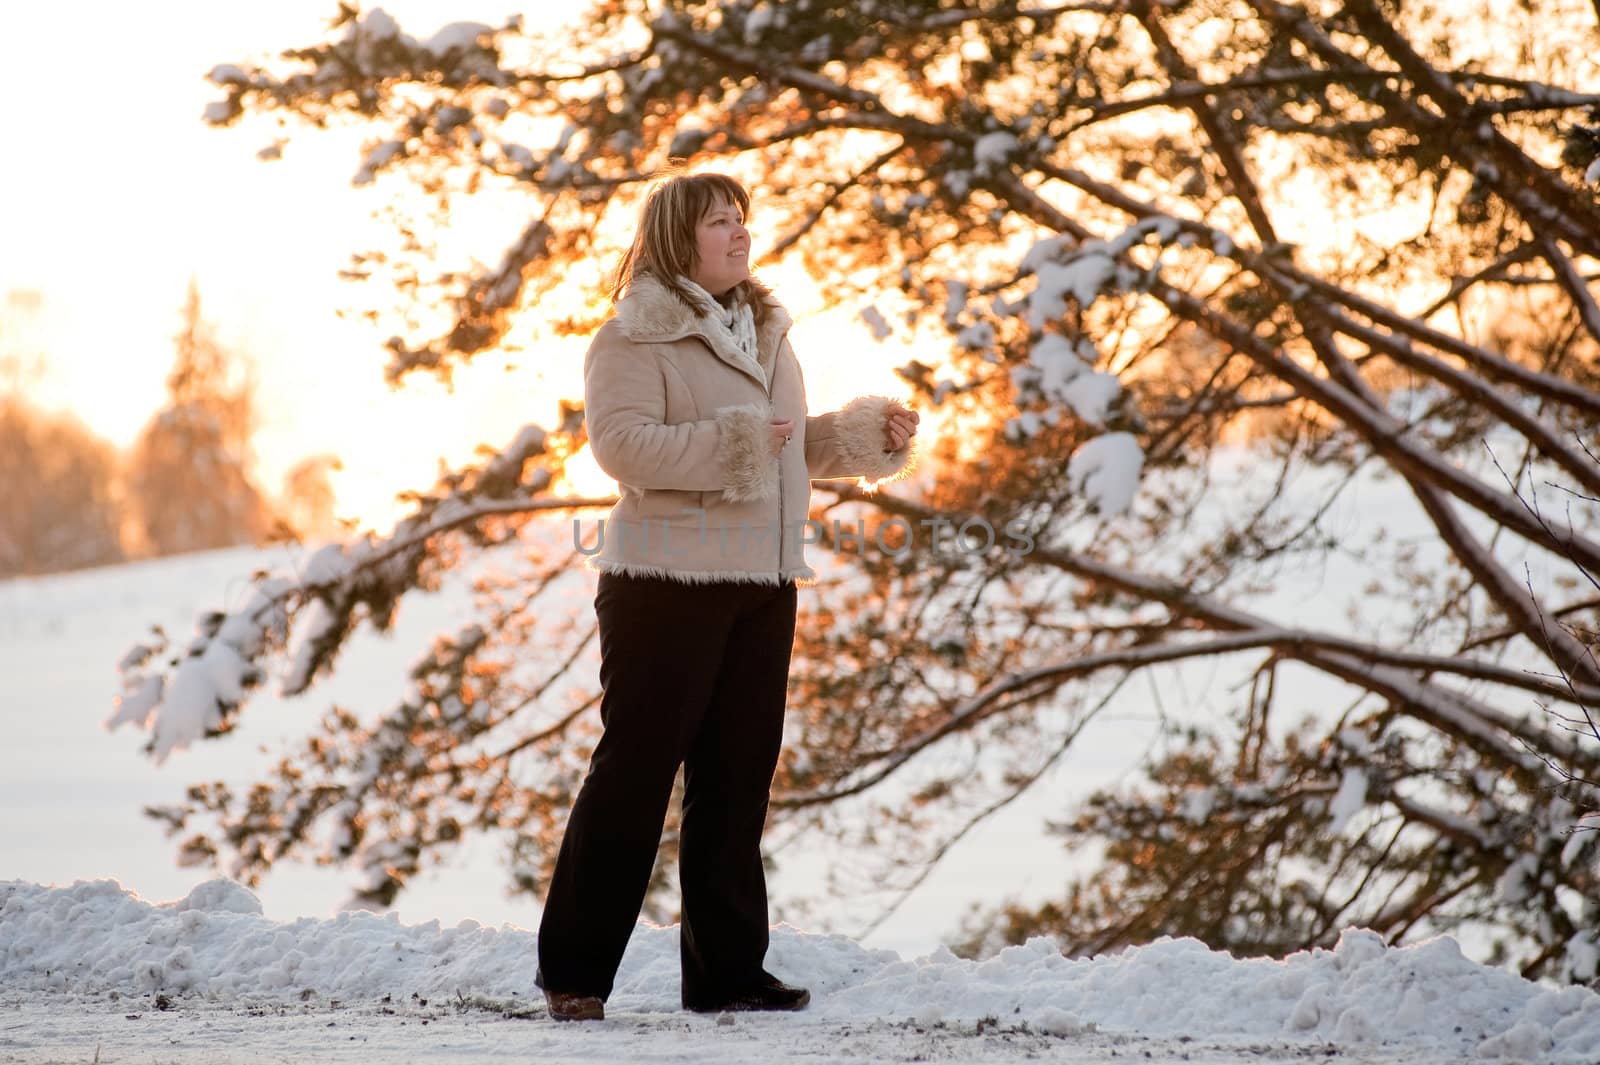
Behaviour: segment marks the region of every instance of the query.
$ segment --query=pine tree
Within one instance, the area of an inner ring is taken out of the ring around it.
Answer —
[[[331,478],[332,473],[343,467],[336,455],[324,454],[302,459],[285,474],[280,508],[286,525],[296,539],[319,542],[336,538],[340,531],[336,510],[336,497]]]
[[[183,327],[175,338],[175,361],[168,378],[168,404],[151,418],[129,452],[127,471],[128,492],[140,553],[165,555],[259,542],[270,530],[273,515],[253,480],[251,441],[256,424],[252,383],[240,375],[241,364],[218,342],[202,314],[199,290],[192,281],[183,310]]]
[[[869,294],[909,328],[949,330],[951,355],[903,367],[908,389],[961,430],[930,449],[917,486],[872,494],[847,486],[824,492],[838,564],[801,621],[790,736],[772,807],[782,828],[831,842],[842,884],[910,891],[962,836],[1050,772],[1119,697],[1181,698],[1180,662],[1207,664],[1237,680],[1231,704],[1171,717],[1141,781],[1094,797],[1062,822],[1074,841],[1104,848],[1106,866],[1055,905],[1067,947],[1088,950],[1163,934],[1196,934],[1223,948],[1282,950],[1331,941],[1344,923],[1368,923],[1397,940],[1472,924],[1526,974],[1593,980],[1600,955],[1600,833],[1588,830],[1600,739],[1562,726],[1598,700],[1600,376],[1599,97],[1592,11],[1579,0],[1487,11],[1363,0],[1290,6],[1271,0],[1050,4],[800,0],[609,0],[566,35],[457,24],[421,41],[381,12],[342,7],[333,34],[268,67],[219,66],[210,122],[359,117],[374,131],[357,181],[414,184],[444,208],[460,196],[503,196],[529,219],[487,270],[446,262],[415,225],[351,271],[455,312],[449,330],[391,339],[390,379],[452,373],[567,291],[592,290],[651,178],[675,159],[736,173],[754,188],[778,257],[799,256],[838,301]],[[159,814],[185,835],[184,852],[254,880],[288,856],[357,865],[359,897],[385,904],[423,864],[475,831],[504,839],[517,888],[538,891],[593,736],[592,619],[556,597],[584,580],[549,515],[603,502],[556,499],[546,489],[584,439],[577,413],[435,483],[392,534],[321,555],[309,575],[262,577],[253,603],[208,621],[196,646],[131,654],[119,719],[151,723],[156,756],[232,723],[260,666],[295,638],[286,691],[307,693],[362,624],[387,627],[399,602],[472,557],[503,559],[504,576],[481,582],[481,617],[435,642],[398,707],[341,709],[244,796],[210,783]],[[1325,591],[1338,611],[1264,607],[1276,584],[1338,565],[1361,579]],[[165,694],[236,662],[203,714],[176,713]],[[1404,489],[1396,513],[1366,514],[1355,496],[1379,481]],[[1307,704],[1306,677],[1337,690],[1338,707]]]

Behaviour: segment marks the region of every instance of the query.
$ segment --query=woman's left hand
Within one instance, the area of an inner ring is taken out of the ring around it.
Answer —
[[[885,421],[885,435],[888,451],[898,451],[903,449],[916,434],[920,415],[897,404],[890,409]]]

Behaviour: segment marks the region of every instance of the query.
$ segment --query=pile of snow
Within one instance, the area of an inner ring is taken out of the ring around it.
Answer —
[[[1068,476],[1074,490],[1091,501],[1100,513],[1110,515],[1123,513],[1130,507],[1138,487],[1144,455],[1135,437],[1128,432],[1110,432],[1089,440],[1072,455],[1068,465]]]
[[[1449,937],[1391,949],[1370,932],[1349,930],[1334,949],[1298,953],[1283,960],[1238,960],[1191,940],[1167,940],[1094,959],[1068,959],[1042,937],[982,961],[963,960],[942,949],[915,961],[868,949],[845,937],[812,935],[782,925],[774,930],[768,968],[814,990],[809,1020],[907,1019],[919,1024],[997,1018],[1059,1035],[1093,1031],[1213,1040],[1268,1038],[1351,1048],[1399,1044],[1461,1057],[1588,1063],[1600,1059],[1600,995],[1579,987],[1550,988],[1468,961]],[[299,1000],[313,996],[348,1000],[415,995],[534,996],[535,937],[510,925],[494,930],[469,921],[445,930],[436,921],[407,927],[394,918],[352,911],[329,920],[269,921],[252,892],[226,880],[207,881],[179,902],[153,906],[111,881],[80,882],[67,889],[0,881],[0,985],[14,991],[162,991],[220,1001]],[[612,1016],[676,1010],[679,996],[677,930],[640,924],[631,942],[608,1010]]]

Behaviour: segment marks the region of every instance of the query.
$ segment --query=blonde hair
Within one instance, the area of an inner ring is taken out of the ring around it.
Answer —
[[[610,292],[613,302],[621,299],[638,275],[649,274],[687,302],[693,302],[680,280],[691,276],[697,260],[697,226],[706,213],[722,203],[733,203],[747,219],[750,203],[749,194],[738,181],[721,173],[673,175],[652,189],[645,200],[640,221],[632,243],[619,264]],[[736,298],[748,302],[748,279],[736,287]]]

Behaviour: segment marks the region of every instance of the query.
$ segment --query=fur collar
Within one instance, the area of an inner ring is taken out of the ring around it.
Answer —
[[[723,361],[741,369],[748,367],[748,360],[718,339],[722,332],[703,322],[701,313],[648,273],[633,278],[628,289],[616,306],[616,318],[624,334],[631,340],[641,343],[659,343],[695,336],[701,337]],[[755,297],[754,309],[759,364],[766,377],[764,384],[770,387],[777,353],[784,336],[792,325],[792,318],[770,290],[752,278],[749,284]]]

